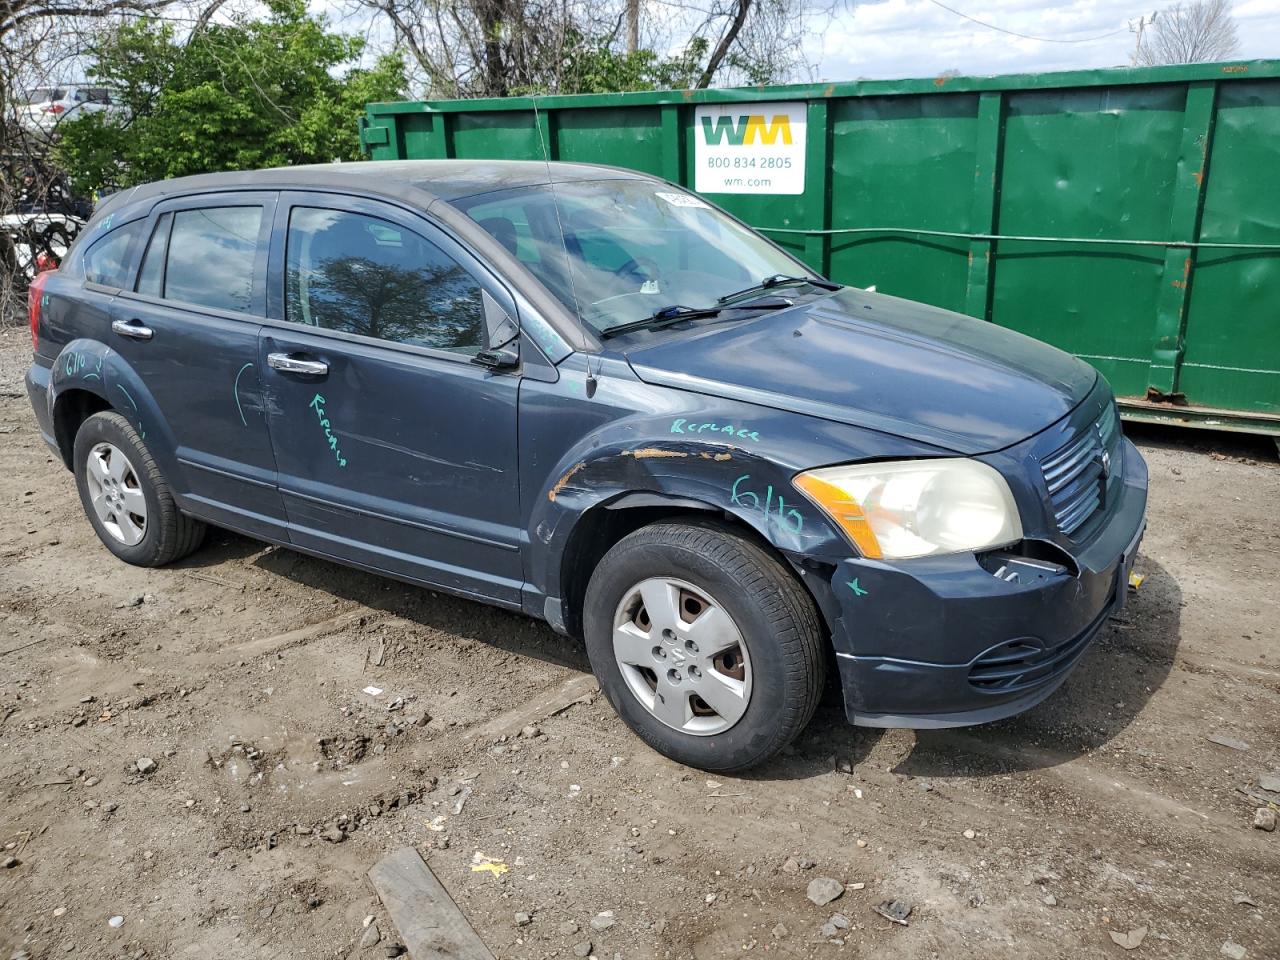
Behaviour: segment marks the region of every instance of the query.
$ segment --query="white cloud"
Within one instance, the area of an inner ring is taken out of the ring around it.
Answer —
[[[954,68],[967,75],[1032,72],[1127,65],[1135,39],[1126,26],[1142,14],[1168,5],[1166,0],[1088,0],[943,0],[946,5],[987,23],[1030,36],[1083,42],[1046,42],[1019,38],[973,23],[926,0],[868,0],[836,16],[828,23],[811,22],[806,52],[820,79],[837,81],[864,78],[929,77]],[[1237,0],[1235,12],[1243,59],[1280,57],[1280,7],[1275,0]]]

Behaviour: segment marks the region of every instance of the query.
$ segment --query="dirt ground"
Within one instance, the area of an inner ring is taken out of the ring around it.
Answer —
[[[951,732],[871,731],[848,727],[832,695],[788,755],[747,777],[711,777],[656,756],[626,731],[594,688],[583,651],[542,624],[213,531],[205,548],[175,568],[142,571],[117,562],[94,539],[68,474],[40,442],[20,379],[30,351],[25,329],[0,332],[0,649],[0,957],[382,958],[396,934],[364,875],[378,859],[406,844],[417,848],[497,957],[703,958],[749,956],[879,958],[1280,957],[1280,834],[1252,828],[1258,776],[1280,769],[1280,467],[1270,440],[1131,428],[1151,467],[1151,521],[1137,569],[1147,578],[1121,619],[1108,625],[1065,687],[1039,708],[1008,722]],[[805,891],[820,876],[850,885],[839,900],[818,908]],[[870,908],[894,898],[912,904],[908,927],[889,923]],[[382,942],[361,947],[366,916],[375,916]],[[821,929],[838,912],[848,926]]]

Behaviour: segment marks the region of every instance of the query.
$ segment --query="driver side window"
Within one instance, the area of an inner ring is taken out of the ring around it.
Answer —
[[[389,341],[474,355],[482,348],[485,329],[480,287],[467,271],[432,243],[397,224],[365,215],[321,208],[295,207],[290,214],[286,245],[286,319],[292,322]]]

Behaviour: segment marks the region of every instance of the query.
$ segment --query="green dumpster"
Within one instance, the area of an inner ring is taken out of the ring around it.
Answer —
[[[1113,383],[1125,417],[1280,435],[1280,60],[1235,63],[991,77],[859,82],[674,92],[370,104],[361,120],[361,142],[372,159],[527,158],[603,163],[646,171],[703,193],[834,279],[967,313],[1050,342],[1094,364]]]

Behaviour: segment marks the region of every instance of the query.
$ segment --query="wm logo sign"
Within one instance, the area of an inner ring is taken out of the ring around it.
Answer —
[[[740,146],[757,144],[766,145],[793,145],[790,118],[784,114],[776,114],[768,119],[762,115],[743,115],[736,118],[727,116],[714,117],[704,116],[700,119],[704,142],[707,146],[724,145]]]
[[[805,167],[807,139],[808,104],[803,101],[740,102],[697,104],[686,137],[692,149],[695,191],[701,193],[800,195],[806,190]]]

